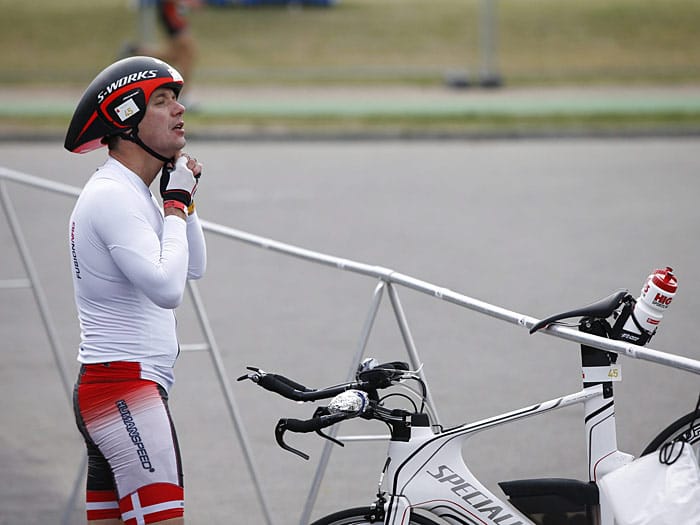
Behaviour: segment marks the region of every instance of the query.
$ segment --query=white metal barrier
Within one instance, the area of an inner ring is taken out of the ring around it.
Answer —
[[[402,286],[450,303],[529,329],[540,320],[535,318],[496,306],[380,266],[366,264],[317,252],[202,220],[203,229],[207,232],[297,258],[374,278],[378,280],[349,374],[349,380],[362,359],[384,292],[388,294],[411,364],[416,369],[420,368],[420,360],[398,294],[397,286]],[[28,276],[28,280],[0,281],[0,287],[28,286],[32,288],[48,335],[63,384],[70,397],[72,381],[67,376],[49,310],[30,255],[5,185],[6,180],[77,198],[81,189],[0,167],[0,199]],[[189,281],[188,288],[206,341],[205,345],[184,345],[184,350],[206,350],[210,353],[227,405],[228,410],[245,456],[248,469],[267,523],[272,523],[251,450],[215,338],[207,317],[203,301],[195,284]],[[542,333],[578,343],[700,375],[700,361],[649,348],[599,337],[559,325],[549,325]],[[332,444],[328,441],[324,447],[300,521],[301,525],[308,523],[330,456]],[[372,440],[376,436],[356,436],[353,440]],[[428,388],[428,398],[437,419],[437,413]],[[71,497],[77,494],[77,484],[84,471],[84,465]]]

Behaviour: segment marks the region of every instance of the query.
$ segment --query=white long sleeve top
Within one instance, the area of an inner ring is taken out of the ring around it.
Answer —
[[[82,190],[71,216],[69,226],[69,240],[75,296],[81,332],[78,360],[85,364],[118,361],[140,362],[142,378],[154,380],[168,390],[174,381],[173,367],[179,351],[174,310],[182,300],[187,279],[199,279],[206,269],[206,247],[200,222],[195,212],[184,221],[178,216],[164,216],[160,205],[141,178],[111,157],[95,173]]]

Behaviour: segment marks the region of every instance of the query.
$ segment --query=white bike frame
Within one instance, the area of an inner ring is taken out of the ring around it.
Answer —
[[[631,461],[634,457],[618,450],[617,445],[613,398],[605,397],[602,384],[597,384],[575,393],[435,434],[430,427],[413,426],[408,442],[392,440],[389,446],[387,466],[384,481],[387,494],[385,525],[408,525],[411,512],[415,509],[423,509],[439,517],[451,518],[451,522],[485,525],[524,525],[534,523],[508,503],[503,501],[479,482],[464,462],[461,451],[465,440],[479,431],[580,403],[584,404],[590,482],[594,481],[603,475]],[[600,525],[613,525],[613,518],[601,494],[600,509]],[[609,371],[611,376],[619,372],[619,367],[612,365]]]

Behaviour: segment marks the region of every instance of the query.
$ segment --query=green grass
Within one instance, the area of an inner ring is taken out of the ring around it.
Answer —
[[[200,48],[197,82],[281,83],[292,82],[376,83],[381,82],[440,83],[446,71],[466,69],[475,74],[480,68],[478,38],[479,0],[342,0],[333,8],[205,8],[191,11],[191,22]],[[700,3],[696,0],[498,0],[499,38],[498,70],[509,84],[568,83],[618,83],[639,82],[665,84],[700,81]],[[137,13],[126,0],[0,0],[0,47],[0,83],[45,83],[49,81],[84,85],[101,68],[113,61],[122,42],[136,39],[138,32]]]
[[[448,72],[465,71],[477,79],[481,68],[478,21],[483,0],[342,0],[333,8],[256,8],[206,7],[191,11],[190,19],[199,49],[195,84],[326,84],[349,85],[371,84],[440,85]],[[497,69],[508,86],[563,85],[700,84],[700,0],[492,0],[497,4],[498,26]],[[83,88],[102,68],[114,61],[122,43],[138,40],[139,19],[132,0],[0,0],[0,87],[60,84]],[[221,112],[211,111],[188,115],[188,129],[300,130],[313,133],[367,131],[397,133],[516,133],[536,130],[591,131],[663,129],[700,130],[700,111],[694,109],[634,112],[594,111],[586,113],[506,114],[498,111],[410,114],[377,112],[371,115],[316,112],[312,114]],[[51,133],[63,129],[71,111],[17,114],[10,105],[0,120],[0,132]]]
[[[657,115],[610,114],[600,115],[546,115],[518,116],[481,114],[435,115],[400,117],[378,117],[374,116],[352,117],[316,116],[312,117],[240,116],[234,117],[191,114],[187,119],[190,138],[216,137],[257,134],[264,136],[289,136],[332,137],[374,134],[390,136],[417,137],[435,136],[443,137],[528,136],[540,134],[562,136],[591,135],[638,135],[646,133],[696,133],[700,126],[700,114],[692,114],[671,112]],[[0,136],[33,138],[48,137],[59,142],[63,136],[68,116],[34,117],[25,118],[0,118]]]
[[[305,132],[319,136],[341,134],[348,135],[354,132],[368,132],[410,135],[438,134],[447,136],[451,135],[525,134],[535,132],[557,132],[562,134],[615,132],[619,133],[670,130],[680,131],[700,129],[700,113],[669,112],[652,115],[622,113],[612,113],[584,115],[559,114],[533,115],[526,116],[463,112],[452,115],[440,114],[428,114],[420,116],[380,116],[376,115],[336,117],[332,115],[307,117],[303,116],[292,117],[286,116],[238,116],[233,121],[230,117],[192,114],[187,119],[193,130],[205,130],[216,135],[217,130],[256,130],[263,133],[287,131]]]

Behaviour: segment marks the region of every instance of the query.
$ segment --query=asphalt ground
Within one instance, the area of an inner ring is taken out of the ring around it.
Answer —
[[[679,278],[679,292],[650,346],[656,349],[700,359],[695,337],[700,306],[699,245],[700,138],[592,139],[588,140],[311,142],[190,141],[187,149],[205,163],[205,173],[196,200],[205,220],[331,255],[385,267],[536,318],[590,302],[624,286],[636,294],[652,268],[672,265]],[[208,234],[209,269],[198,286],[250,439],[268,503],[277,524],[297,524],[323,443],[317,436],[292,436],[289,441],[312,456],[308,463],[277,448],[273,427],[279,417],[309,417],[314,408],[281,400],[249,383],[234,382],[249,364],[285,374],[312,387],[342,382],[357,347],[376,281],[365,277],[318,265]],[[84,452],[32,293],[24,288],[0,289],[0,337],[3,361],[0,372],[0,523],[4,525],[60,523]],[[544,335],[529,336],[526,330],[400,287],[399,292],[442,421],[447,427],[491,416],[580,389],[580,363],[576,345]],[[177,364],[171,406],[183,448],[188,524],[262,523],[261,512],[208,355],[184,352]],[[477,435],[463,449],[472,471],[498,492],[496,481],[529,477],[586,477],[582,410],[576,406]],[[7,182],[7,187],[36,266],[70,375],[77,373],[75,355],[79,338],[71,287],[66,225],[74,199]],[[623,357],[623,377],[616,400],[620,448],[636,455],[662,427],[693,408],[698,392],[698,376]],[[312,516],[372,501],[385,443],[355,444],[335,448]],[[0,166],[81,188],[104,153],[75,156],[62,151],[60,142],[0,144]],[[385,297],[365,354],[383,360],[406,359],[402,340]],[[20,279],[26,276],[4,217],[0,222],[0,279]],[[178,310],[180,340],[187,345],[203,341],[189,298]],[[343,426],[342,433],[384,433],[380,425],[355,422]],[[71,523],[81,523],[80,503],[71,512]]]

